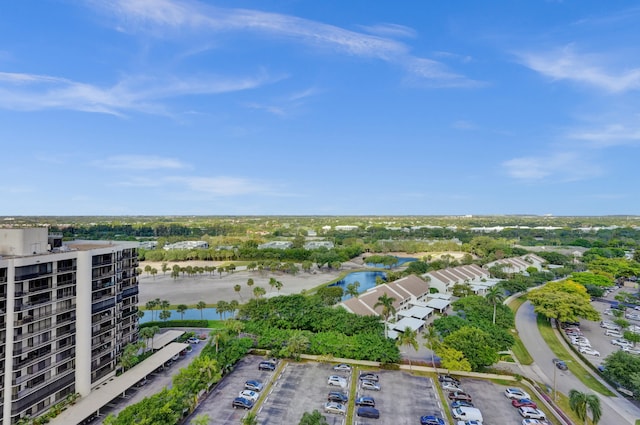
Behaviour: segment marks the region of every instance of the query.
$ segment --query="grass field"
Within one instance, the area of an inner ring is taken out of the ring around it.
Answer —
[[[520,339],[515,329],[512,333],[515,340],[514,346],[512,347],[512,351],[514,355],[517,359],[520,364],[527,365],[531,365],[534,361],[526,348]],[[526,301],[526,295],[521,296],[513,299],[508,305],[508,306],[513,312],[515,314],[520,306]]]

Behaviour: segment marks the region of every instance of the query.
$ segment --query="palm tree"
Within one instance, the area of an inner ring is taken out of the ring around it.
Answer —
[[[257,425],[258,423],[257,415],[253,412],[248,412],[243,418],[241,424],[244,425]]]
[[[181,320],[185,319],[184,318],[184,313],[188,310],[188,306],[184,304],[180,304],[176,307],[176,311],[181,314]]]
[[[152,318],[151,316],[151,321],[155,321],[155,317],[154,313],[156,305],[156,301],[152,300],[151,300],[147,302],[145,306],[147,310],[150,310],[151,312]]]
[[[280,281],[276,280],[275,285],[275,287],[278,292],[279,294],[279,292],[282,288],[283,287],[283,283]]]
[[[224,315],[229,309],[229,304],[227,301],[221,300],[215,304],[216,310],[220,318],[220,320],[222,320]]]
[[[250,277],[247,281],[247,286],[248,286],[250,290],[254,284],[254,280],[251,278]]]
[[[432,366],[435,370],[435,350],[438,346],[440,342],[440,337],[438,332],[433,324],[431,324],[427,327],[427,331],[424,337],[426,340],[425,346],[430,349],[431,353]]]
[[[602,416],[602,412],[599,398],[594,394],[587,394],[574,389],[569,391],[569,406],[583,422],[586,425],[588,416],[586,412],[591,411],[592,420],[593,424],[596,425],[600,420]]]
[[[262,296],[266,294],[266,290],[264,288],[260,287],[257,287],[253,289],[253,293],[257,300],[258,299],[262,297]]]
[[[346,290],[346,294],[354,298],[358,297],[359,293],[359,289],[360,283],[359,281],[354,281],[354,282],[347,285]]]
[[[388,337],[387,323],[390,315],[396,315],[396,310],[393,304],[396,300],[395,298],[389,296],[385,293],[379,297],[377,302],[373,305],[374,311],[377,307],[382,306],[382,315],[385,320],[385,337]]]
[[[419,345],[417,339],[417,331],[407,326],[403,331],[398,337],[395,344],[399,347],[405,346],[409,346],[413,347],[416,352],[419,350]],[[411,372],[411,359],[408,355],[410,370]]]
[[[200,414],[193,419],[191,423],[193,425],[208,425],[210,422],[210,418],[208,414]]]
[[[486,293],[485,297],[489,303],[493,304],[493,323],[495,326],[496,320],[496,316],[497,304],[502,302],[504,299],[504,294],[501,288],[496,285],[489,288]]]
[[[310,340],[300,331],[295,331],[291,336],[287,342],[287,347],[290,354],[297,360],[299,360],[301,354],[304,350],[308,348]]]
[[[203,309],[207,308],[206,307],[206,303],[204,301],[200,301],[196,304],[196,308],[200,311],[201,316],[201,320],[203,320]]]
[[[241,286],[240,284],[236,284],[235,286],[234,284],[234,291],[238,293],[242,301],[242,296],[240,292],[241,290]]]
[[[231,314],[232,312],[232,317],[235,317],[237,311],[239,307],[239,302],[236,300],[232,300],[229,302],[229,306],[228,310]]]

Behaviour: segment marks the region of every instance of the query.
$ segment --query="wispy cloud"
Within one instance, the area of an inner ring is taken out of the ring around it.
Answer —
[[[144,170],[163,169],[178,169],[185,168],[185,164],[178,160],[173,158],[165,158],[156,156],[134,155],[111,156],[103,160],[94,161],[94,165],[105,168],[118,169]]]
[[[458,120],[451,124],[453,128],[461,130],[473,130],[478,128],[478,126],[474,123],[470,121],[464,120]]]
[[[602,128],[585,130],[574,131],[568,134],[568,138],[590,142],[590,147],[595,148],[604,148],[622,145],[630,145],[635,146],[640,145],[640,127],[637,126],[633,127],[621,124],[611,124]]]
[[[595,54],[577,53],[573,45],[569,45],[563,48],[551,51],[532,53],[522,53],[517,55],[522,63],[531,69],[555,80],[567,80],[596,87],[611,93],[618,93],[640,89],[640,67],[622,70],[610,69],[615,67],[604,54]]]
[[[171,30],[217,32],[251,32],[266,34],[296,43],[302,43],[324,49],[330,49],[342,54],[377,59],[400,65],[417,77],[431,80],[431,85],[441,87],[467,87],[477,85],[469,78],[447,70],[445,65],[432,60],[411,55],[409,46],[390,37],[405,36],[413,36],[413,31],[405,26],[389,24],[365,27],[376,34],[366,34],[315,21],[282,14],[265,12],[256,10],[219,8],[191,1],[145,0],[118,0],[109,2],[91,2],[98,8],[104,10],[119,19],[118,24],[133,32],[144,31],[163,37]]]
[[[358,26],[366,32],[380,36],[399,37],[413,38],[417,36],[416,32],[412,28],[402,25],[395,24],[389,23],[382,23],[377,25],[365,26]]]
[[[270,103],[246,102],[243,105],[251,109],[263,110],[277,116],[283,117],[291,115],[293,111],[295,111],[302,107],[306,99],[315,95],[320,91],[314,88],[310,88],[308,89],[292,93],[288,95],[282,96]]]
[[[571,181],[582,180],[594,177],[601,174],[601,170],[599,166],[590,162],[575,152],[560,152],[542,156],[534,156],[514,158],[504,162],[502,164],[507,174],[511,177],[518,180],[529,181],[547,180],[552,178],[559,181]]]
[[[275,80],[262,72],[256,76],[235,78],[207,76],[185,78],[169,77],[131,77],[123,79],[109,88],[46,75],[0,72],[0,108],[22,110],[60,109],[102,113],[123,116],[128,112],[133,111],[155,114],[169,115],[166,109],[160,100],[188,95],[217,94],[252,89]]]
[[[190,189],[194,191],[207,193],[216,196],[234,196],[252,194],[266,194],[273,193],[274,189],[270,184],[263,182],[240,177],[220,176],[216,177],[168,177],[166,181],[183,184]]]

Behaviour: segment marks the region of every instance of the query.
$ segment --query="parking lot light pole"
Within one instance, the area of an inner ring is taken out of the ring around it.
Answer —
[[[555,403],[557,400],[556,378],[556,373],[558,368],[556,364],[554,364],[553,386],[553,399]],[[566,360],[565,363],[569,363],[572,361]]]

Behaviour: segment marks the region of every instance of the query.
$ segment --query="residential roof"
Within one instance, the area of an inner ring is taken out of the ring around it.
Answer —
[[[432,299],[428,301],[427,301],[426,305],[431,308],[438,310],[442,310],[446,308],[450,305],[450,302],[446,300],[440,299]]]
[[[172,342],[185,333],[185,331],[179,330],[167,330],[161,333],[157,333],[153,338],[152,347],[155,349],[159,349],[163,347]]]
[[[397,331],[402,332],[408,327],[415,331],[421,328],[426,322],[423,320],[410,317],[406,317],[393,324],[393,329]]]
[[[141,363],[120,375],[113,378],[92,391],[88,396],[79,399],[75,405],[70,406],[59,415],[50,421],[50,425],[64,425],[77,424],[83,421],[116,398],[122,395],[125,391],[150,374],[159,367],[190,345],[189,344],[179,343],[172,343],[155,353]]]
[[[434,310],[433,308],[420,306],[414,305],[407,310],[403,310],[397,313],[399,316],[406,317],[413,317],[419,319],[424,319],[430,315]]]
[[[341,303],[350,311],[359,315],[377,315],[381,314],[381,307],[374,308],[374,305],[378,302],[378,298],[384,294],[395,299],[393,305],[396,310],[400,310],[402,303],[414,297],[419,298],[429,293],[429,284],[419,277],[414,275],[411,275],[392,282],[376,286],[361,294],[356,298],[351,298]]]

